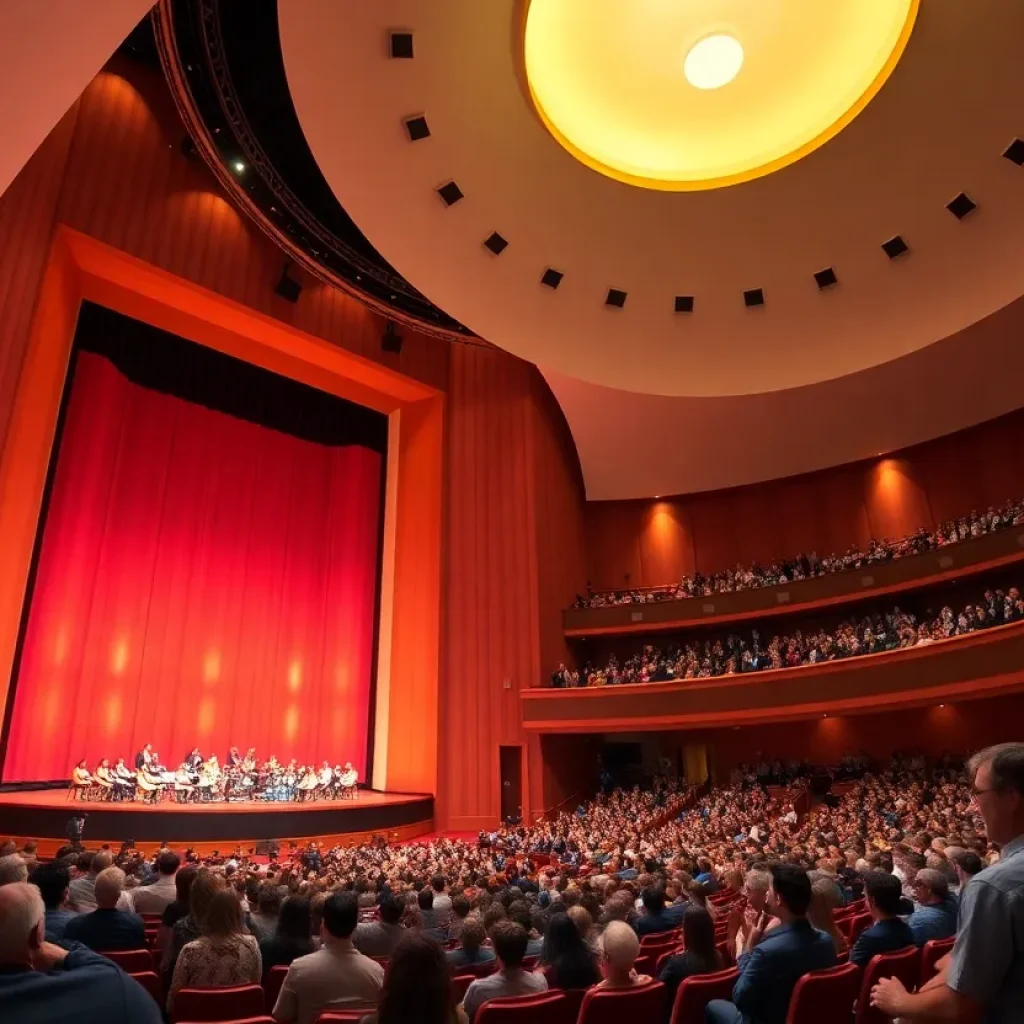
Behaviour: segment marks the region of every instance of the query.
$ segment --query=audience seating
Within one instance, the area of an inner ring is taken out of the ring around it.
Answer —
[[[595,987],[587,991],[580,1009],[578,1024],[620,1024],[625,1020],[657,1022],[664,1017],[665,985],[658,981],[654,981],[649,984],[626,989],[603,989]]]
[[[734,962],[734,956],[727,938],[723,939],[716,941],[716,949],[720,954],[722,958],[722,962],[731,966]]]
[[[161,1008],[164,1006],[164,994],[159,975],[153,971],[143,971],[145,972],[131,973],[129,975],[142,985],[150,994]]]
[[[540,959],[539,955],[533,955],[524,957],[522,963],[523,968],[530,971],[534,970],[538,964]]]
[[[872,958],[864,972],[857,1004],[855,1024],[889,1024],[890,1018],[870,1005],[870,994],[873,987],[882,978],[897,977],[910,992],[916,987],[920,976],[920,950],[915,946],[909,946],[902,950],[886,954],[879,954]]]
[[[857,914],[840,924],[840,930],[845,933],[851,948],[862,932],[871,926],[873,919],[869,912]],[[848,930],[844,932],[844,924]]]
[[[488,977],[498,969],[498,965],[496,959],[491,961],[475,964],[464,965],[458,969],[460,973],[466,974],[471,976],[475,979]]]
[[[930,940],[923,945],[921,952],[921,972],[919,984],[922,986],[936,974],[936,964],[944,956],[951,951],[955,943],[955,936],[946,939],[936,940]]]
[[[265,1005],[268,1012],[272,1012],[288,971],[288,966],[277,966],[272,968],[263,981],[263,986]]]
[[[660,954],[655,965],[655,976],[659,976],[666,963],[674,956],[684,951],[684,947],[680,944]]]
[[[495,998],[483,1004],[477,1012],[474,1024],[573,1024],[570,1007],[563,991],[553,990],[541,993],[519,996]]]
[[[454,976],[452,983],[456,1003],[461,1003],[470,984],[476,979],[473,975],[465,974]]]
[[[270,1015],[260,1015],[260,1016],[226,1020],[217,1022],[217,1024],[277,1024]],[[201,1022],[183,1021],[179,1024],[207,1024],[207,1022]]]
[[[671,1024],[704,1024],[704,1009],[709,1002],[715,999],[731,999],[734,986],[739,977],[738,968],[730,968],[726,970],[707,974],[691,976],[683,981],[678,987],[671,1015]]]
[[[325,1011],[320,1014],[316,1020],[316,1024],[356,1024],[371,1011],[364,1008],[359,1010],[347,1010]]]
[[[805,974],[798,982],[792,994],[785,1024],[819,1024],[824,1021],[841,1021],[847,1019],[857,998],[860,986],[860,970],[855,964],[846,964]]]
[[[180,1024],[184,1022],[220,1022],[247,1017],[256,1017],[264,1014],[264,996],[262,986],[254,985],[208,988],[183,988],[175,994],[170,1024]]]
[[[126,951],[97,951],[101,955],[114,962],[126,973],[138,973],[154,971],[154,962],[152,954],[149,949]]]

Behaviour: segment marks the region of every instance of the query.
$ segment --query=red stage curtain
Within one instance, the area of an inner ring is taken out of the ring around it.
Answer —
[[[128,758],[149,741],[173,770],[193,744],[223,759],[230,745],[255,746],[261,757],[354,763],[365,778],[369,719],[379,527],[381,455],[364,447],[330,447],[303,440],[134,385],[103,357],[83,352],[78,358],[29,616],[3,776],[5,781],[65,779],[77,759]]]

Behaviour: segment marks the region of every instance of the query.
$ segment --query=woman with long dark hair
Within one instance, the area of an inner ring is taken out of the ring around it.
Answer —
[[[466,1018],[456,1007],[451,974],[442,949],[438,943],[421,933],[411,932],[399,942],[390,958],[379,1000],[377,1011],[363,1018],[360,1024],[465,1024]]]
[[[666,986],[666,1000],[667,1018],[671,1017],[675,996],[680,984],[688,977],[722,970],[724,966],[721,955],[715,947],[714,923],[707,910],[699,906],[690,906],[685,913],[682,921],[684,952],[670,958],[660,972],[659,978]]]
[[[260,940],[260,948],[264,981],[273,967],[290,965],[296,958],[315,952],[312,937],[312,918],[310,900],[302,896],[295,895],[287,898],[281,907],[274,933]]]
[[[601,980],[596,957],[584,941],[576,924],[566,912],[551,916],[545,935],[543,957],[546,977],[550,988],[569,989],[588,988]]]

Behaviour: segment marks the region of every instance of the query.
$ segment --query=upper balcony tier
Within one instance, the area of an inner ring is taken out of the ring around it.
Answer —
[[[1017,622],[914,647],[817,664],[704,679],[563,689],[547,687],[521,690],[522,724],[526,730],[555,733],[654,730],[750,724],[935,704],[1014,691],[1024,687],[1024,622]]]
[[[902,593],[972,576],[1024,561],[1024,528],[1017,526],[931,551],[859,569],[771,587],[759,588],[687,599],[595,608],[573,608],[563,611],[563,626],[566,637],[608,636],[672,631],[694,625],[724,625],[745,620],[819,609],[871,598]]]

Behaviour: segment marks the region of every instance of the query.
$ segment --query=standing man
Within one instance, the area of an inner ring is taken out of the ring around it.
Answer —
[[[980,1020],[987,1024],[1014,1024],[1020,1020],[1024,997],[1024,948],[1020,937],[1024,936],[1024,743],[1006,743],[983,749],[968,762],[974,801],[985,823],[988,839],[1002,847],[1000,860],[971,878],[962,890],[958,933],[952,953],[939,962],[939,973],[916,994],[910,994],[896,978],[882,980],[872,989],[871,1004],[890,1016],[916,1020],[943,1021]]]

